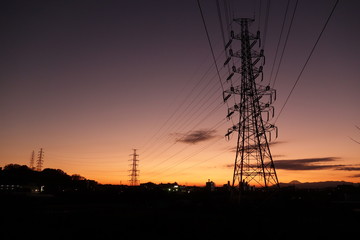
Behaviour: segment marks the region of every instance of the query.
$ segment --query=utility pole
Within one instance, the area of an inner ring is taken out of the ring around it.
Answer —
[[[36,170],[38,171],[42,171],[43,164],[44,160],[44,153],[42,148],[41,147],[39,153],[38,151],[38,156]]]
[[[134,186],[139,185],[139,179],[138,181],[139,174],[139,170],[137,170],[138,165],[138,161],[139,161],[137,158],[139,155],[135,153],[137,149],[133,149],[133,154],[129,155],[132,156],[132,159],[128,160],[133,162],[130,165],[131,169],[129,170],[130,174],[130,181],[129,179],[130,186]]]
[[[30,169],[34,170],[35,169],[34,165],[35,153],[33,149],[30,161],[30,166],[29,164]]]
[[[278,128],[269,122],[274,116],[274,108],[272,104],[276,99],[276,91],[269,86],[260,85],[263,79],[263,66],[265,62],[265,58],[263,49],[256,49],[258,44],[260,46],[260,32],[253,34],[249,32],[249,24],[254,20],[246,18],[233,19],[237,27],[240,25],[240,29],[237,33],[232,30],[230,35],[231,37],[225,48],[229,52],[229,56],[223,65],[232,64],[232,71],[228,76],[227,80],[231,85],[229,89],[223,92],[223,98],[226,103],[230,97],[234,96],[234,105],[228,108],[227,118],[229,119],[237,117],[238,120],[236,124],[229,128],[225,136],[229,139],[233,133],[237,134],[236,152],[234,166],[232,186],[238,188],[240,192],[248,191],[254,187],[267,188],[271,186],[279,187],[278,179],[269,146],[271,139],[271,133],[275,132],[277,137]]]

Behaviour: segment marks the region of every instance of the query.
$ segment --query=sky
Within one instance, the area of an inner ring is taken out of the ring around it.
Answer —
[[[227,141],[224,135],[234,123],[226,119],[227,107],[223,102],[221,85],[216,71],[197,2],[193,0],[159,0],[153,1],[137,0],[109,1],[3,1],[0,7],[0,28],[2,35],[0,42],[0,167],[13,163],[29,165],[32,151],[44,150],[44,168],[62,169],[69,174],[78,174],[105,184],[128,184],[133,149],[138,149],[140,182],[176,182],[189,185],[202,185],[210,179],[220,186],[232,180],[236,136]],[[288,1],[229,1],[230,15],[236,18],[245,17],[256,18],[249,29],[253,32],[260,31],[266,59],[263,84],[272,83],[277,92],[274,121],[279,130],[279,136],[271,142],[270,148],[280,182],[346,181],[360,182],[360,145],[353,140],[360,141],[360,113],[360,70],[359,65],[360,43],[360,2],[356,0],[340,0],[312,55],[286,105],[284,104],[336,1],[322,1],[299,0],[276,80],[271,72],[273,66],[277,68],[296,2],[290,0],[282,37],[280,35]],[[226,89],[227,68],[222,67],[226,59],[216,1],[200,0],[201,6],[223,85]],[[220,5],[225,41],[229,39],[229,30],[234,24],[226,26],[225,4],[221,0]]]

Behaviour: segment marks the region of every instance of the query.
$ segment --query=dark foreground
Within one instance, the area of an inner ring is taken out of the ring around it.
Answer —
[[[275,193],[256,193],[244,198],[240,203],[235,198],[231,198],[229,192],[208,192],[202,191],[191,193],[173,193],[130,190],[122,193],[71,193],[54,195],[1,193],[1,214],[0,231],[1,239],[140,239],[144,237],[151,239],[223,239],[229,237],[236,237],[236,239],[258,239],[262,238],[279,239],[356,239],[360,233],[360,204],[358,192],[353,193],[318,191],[289,191],[285,190]]]

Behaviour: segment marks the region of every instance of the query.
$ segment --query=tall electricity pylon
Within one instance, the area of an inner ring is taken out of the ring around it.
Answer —
[[[139,170],[137,170],[138,165],[138,161],[140,161],[136,158],[140,155],[136,154],[136,152],[137,149],[133,149],[133,154],[129,155],[132,156],[132,159],[128,160],[133,162],[130,164],[131,168],[129,171],[130,173],[130,181],[129,179],[130,186],[134,186],[139,185],[139,179],[138,181],[139,174]]]
[[[269,122],[274,115],[274,108],[272,104],[276,99],[276,91],[269,86],[264,86],[259,83],[263,81],[263,65],[265,62],[264,51],[261,49],[255,50],[258,43],[260,49],[260,31],[253,35],[249,31],[249,23],[253,21],[247,18],[233,19],[241,27],[238,33],[231,31],[231,37],[225,48],[229,51],[229,56],[223,66],[233,63],[232,70],[226,81],[231,82],[231,87],[223,92],[224,103],[234,94],[235,104],[228,108],[227,118],[229,119],[238,116],[238,123],[229,128],[225,135],[228,139],[233,133],[237,133],[237,142],[232,185],[234,187],[238,187],[241,192],[249,190],[251,186],[266,188],[272,186],[280,187],[269,146],[271,139],[271,132],[275,130],[277,138],[277,127]],[[240,63],[240,67],[235,65]]]
[[[37,164],[36,169],[38,171],[42,171],[43,164],[44,160],[44,153],[42,148],[41,148],[38,154]]]
[[[30,169],[34,170],[35,169],[34,165],[35,157],[35,153],[33,149],[30,161],[30,166],[29,164]]]

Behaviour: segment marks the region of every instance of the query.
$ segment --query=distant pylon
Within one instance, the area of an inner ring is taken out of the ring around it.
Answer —
[[[35,169],[34,165],[35,153],[33,149],[30,161],[30,166],[29,164],[30,169],[34,170]]]
[[[252,189],[252,186],[267,188],[271,186],[279,187],[278,179],[269,146],[271,139],[271,132],[275,131],[277,137],[277,127],[270,123],[271,119],[274,115],[274,108],[272,104],[276,99],[276,91],[268,85],[264,86],[259,83],[263,80],[263,65],[265,61],[264,53],[263,49],[256,50],[257,42],[260,48],[260,31],[253,35],[249,31],[249,23],[254,20],[246,18],[242,18],[233,20],[241,26],[239,32],[231,31],[230,40],[225,47],[229,52],[229,56],[223,65],[232,64],[232,71],[226,79],[231,82],[231,87],[224,92],[223,96],[225,103],[232,95],[239,96],[234,98],[235,104],[228,109],[227,119],[237,117],[238,123],[229,128],[225,135],[228,139],[232,133],[237,133],[237,142],[232,185],[237,187],[241,192]],[[240,63],[239,68],[235,65]]]
[[[137,149],[133,149],[133,154],[129,155],[132,156],[132,159],[128,160],[133,162],[130,165],[131,169],[129,170],[130,172],[129,177],[130,175],[130,181],[129,179],[130,186],[134,186],[139,185],[139,179],[138,181],[139,174],[139,170],[137,169],[138,165],[138,161],[139,161],[137,158],[139,155],[135,153]]]
[[[36,168],[37,171],[42,171],[43,164],[44,160],[44,153],[42,148],[41,147],[38,153],[38,156]]]

